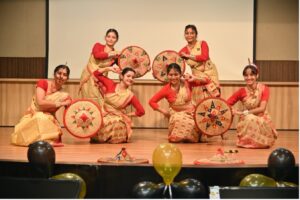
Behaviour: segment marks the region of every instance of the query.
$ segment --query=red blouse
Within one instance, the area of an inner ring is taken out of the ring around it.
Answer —
[[[198,62],[207,61],[209,58],[209,49],[208,45],[206,41],[202,41],[201,46],[201,54],[199,55],[195,55],[195,60]],[[179,53],[180,55],[183,52],[189,55],[190,53],[190,52],[187,46],[186,46],[180,50]]]
[[[246,88],[240,88],[239,90],[234,93],[231,97],[227,99],[227,103],[232,106],[236,103],[236,102],[241,101],[247,96]],[[269,89],[265,84],[264,89],[262,92],[261,101],[268,101],[269,97]]]
[[[48,81],[45,79],[40,79],[42,80],[38,80],[36,87],[38,87],[42,89],[46,92],[47,92],[48,86]]]
[[[96,43],[93,48],[92,51],[93,56],[97,59],[103,60],[108,58],[108,53],[104,51],[105,47],[105,45],[103,45],[100,43]]]
[[[172,84],[168,83],[159,90],[149,101],[149,105],[155,110],[159,107],[158,103],[161,99],[166,98],[166,100],[170,103],[172,103],[176,101],[176,97],[177,95],[176,91],[174,91],[171,87],[171,85]],[[199,86],[205,84],[207,83],[201,83],[197,81],[191,83],[186,81],[184,82],[187,83],[190,90],[192,90],[192,86],[193,87]],[[208,82],[210,81],[208,80],[207,80]]]
[[[99,87],[105,87],[105,89],[103,91],[104,94],[113,93],[115,93],[115,91],[117,84],[107,77],[102,75],[97,69],[94,73],[94,75],[98,80],[100,82],[104,85]],[[126,106],[126,107],[130,105],[131,103],[135,109],[136,110],[135,113],[137,116],[141,116],[145,114],[145,111],[143,107],[135,95],[134,94],[130,101]]]

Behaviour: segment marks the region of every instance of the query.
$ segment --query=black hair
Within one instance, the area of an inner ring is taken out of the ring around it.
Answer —
[[[128,72],[130,71],[134,73],[135,75],[136,73],[136,71],[130,67],[125,67],[122,71],[121,73],[123,76]]]
[[[196,34],[197,36],[198,34],[198,33],[197,29],[195,25],[190,24],[185,26],[185,31],[187,31],[187,29],[192,29]]]
[[[173,69],[179,73],[180,75],[182,73],[181,70],[180,66],[176,63],[172,63],[168,65],[167,68],[167,73],[168,75],[171,70],[172,69]]]
[[[66,65],[61,64],[63,65],[58,65],[54,70],[54,74],[55,74],[61,69],[66,69],[67,73],[67,77],[69,78],[70,72],[70,70],[68,66]]]
[[[242,74],[243,74],[244,77],[246,74],[247,69],[250,69],[252,74],[257,75],[258,73],[258,69],[256,65],[253,65],[249,64],[251,65],[246,65],[244,69]]]
[[[111,28],[107,30],[106,35],[106,36],[111,32],[115,33],[117,40],[119,39],[119,35],[117,30],[112,28]]]

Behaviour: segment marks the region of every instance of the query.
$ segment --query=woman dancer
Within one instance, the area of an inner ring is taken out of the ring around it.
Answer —
[[[233,109],[234,114],[239,116],[239,121],[237,125],[237,133],[238,137],[237,146],[247,148],[268,148],[272,146],[277,138],[278,133],[277,132],[266,109],[269,97],[269,88],[265,85],[257,82],[258,77],[259,75],[257,66],[253,64],[249,64],[244,68],[243,73],[244,79],[246,83],[246,87],[241,88],[230,97],[227,101],[229,105],[234,105],[236,102],[241,101],[243,105],[243,110],[237,110]]]
[[[192,99],[191,92],[193,87],[198,86],[209,83],[211,81],[206,78],[198,79],[191,75],[187,74],[185,76],[185,80],[181,79],[182,74],[181,69],[179,65],[175,63],[171,63],[167,68],[167,74],[169,82],[158,92],[152,97],[149,101],[150,106],[155,110],[161,113],[166,117],[169,118],[169,133],[168,138],[169,142],[192,142],[194,143],[199,141],[199,130],[196,128],[194,120],[193,115],[195,108],[192,103]],[[168,110],[159,107],[158,102],[164,98],[168,101],[170,106]]]
[[[193,103],[196,105],[199,101],[207,97],[220,97],[220,92],[218,74],[215,64],[210,60],[209,53],[209,49],[207,44],[205,40],[199,41],[197,39],[198,32],[196,26],[192,25],[187,25],[185,28],[184,35],[187,42],[187,45],[179,51],[179,54],[185,59],[187,63],[191,68],[193,75],[199,78],[206,78],[211,80],[210,82],[200,87],[194,87],[192,93]]]
[[[87,65],[84,69],[81,76],[80,81],[80,85],[79,89],[80,97],[85,98],[91,99],[98,103],[101,107],[103,104],[103,94],[98,90],[97,86],[94,81],[93,76],[93,72],[98,69],[103,68],[114,65],[119,54],[119,52],[114,49],[114,47],[119,37],[117,30],[113,29],[108,29],[106,33],[105,38],[106,44],[104,45],[100,43],[96,43],[93,48]],[[103,75],[107,76],[107,72]]]
[[[116,65],[112,67],[101,68],[94,72],[95,81],[104,94],[103,117],[103,126],[97,135],[91,138],[91,143],[120,143],[129,142],[132,134],[132,122],[130,117],[141,117],[145,112],[143,107],[137,98],[129,88],[134,82],[134,78],[135,72],[133,69],[128,67],[123,69],[120,75],[120,82],[116,83],[107,77],[102,74],[109,71],[111,71],[119,74],[120,70]],[[126,106],[132,105],[136,110],[133,112],[126,113]]]
[[[61,107],[70,105],[71,99],[68,93],[64,92],[62,86],[69,79],[70,69],[65,65],[60,65],[55,68],[54,73],[54,80],[47,80],[43,79],[38,81],[36,88],[36,93],[32,100],[31,105],[28,109],[25,114],[21,119],[19,123],[15,126],[15,130],[11,137],[11,143],[15,145],[23,146],[27,146],[32,143],[37,141],[44,140],[49,142],[54,146],[64,146],[61,142],[61,138],[62,132],[61,128],[58,122],[55,117],[55,112]]]

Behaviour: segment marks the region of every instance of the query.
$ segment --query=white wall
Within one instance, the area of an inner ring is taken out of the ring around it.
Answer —
[[[186,0],[182,1],[170,0],[150,0],[152,1],[141,0],[49,0],[49,74],[52,74],[54,67],[67,62],[71,69],[71,78],[79,78],[82,70],[87,63],[93,45],[97,42],[104,43],[104,38],[106,30],[110,28],[114,28],[118,30],[120,37],[118,42],[115,46],[117,50],[121,50],[125,47],[131,45],[136,45],[145,49],[149,55],[152,61],[157,54],[164,50],[174,50],[179,51],[186,43],[184,36],[184,27],[188,24],[193,24],[197,26],[199,32],[198,37],[201,40],[206,40],[210,49],[210,56],[212,60],[217,66],[219,73],[220,80],[242,80],[241,72],[248,59],[253,57],[253,0]],[[148,73],[141,79],[153,79],[152,74]]]

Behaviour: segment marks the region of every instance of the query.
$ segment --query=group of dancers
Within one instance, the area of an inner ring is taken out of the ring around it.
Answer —
[[[200,131],[195,124],[194,115],[195,107],[200,100],[209,97],[221,97],[221,90],[216,65],[210,60],[208,44],[203,40],[197,40],[198,33],[195,25],[187,25],[183,33],[188,44],[178,52],[191,68],[192,74],[184,74],[178,64],[172,63],[167,66],[167,73],[168,81],[149,101],[149,105],[156,111],[160,112],[169,119],[168,136],[169,142],[187,142],[194,143],[204,141],[207,136]],[[79,89],[80,97],[91,99],[99,104],[103,117],[103,125],[96,135],[90,139],[90,143],[124,143],[129,142],[132,134],[132,124],[131,117],[140,117],[145,115],[145,111],[137,96],[129,88],[134,84],[135,70],[129,66],[122,69],[115,64],[120,54],[114,47],[119,37],[117,30],[108,29],[105,36],[105,44],[96,43],[93,48],[87,65],[82,72]],[[36,92],[26,113],[15,127],[14,132],[11,136],[11,143],[15,145],[26,146],[36,141],[45,140],[49,142],[54,146],[64,146],[61,139],[62,133],[61,126],[55,118],[55,112],[61,107],[69,106],[72,102],[69,94],[63,91],[63,86],[69,78],[70,70],[67,65],[59,65],[54,69],[54,80],[39,80],[36,87]],[[247,148],[268,148],[272,146],[277,138],[277,132],[266,109],[269,96],[269,90],[267,86],[257,82],[259,71],[255,64],[248,64],[242,72],[246,86],[241,88],[226,100],[230,107],[239,101],[243,104],[242,110],[236,110],[232,107],[232,114],[240,117],[237,126],[237,146]],[[114,81],[107,77],[108,72],[119,73],[120,81]],[[158,102],[165,98],[169,104],[169,109],[160,107]],[[135,108],[134,112],[126,113],[125,108],[131,105]]]

